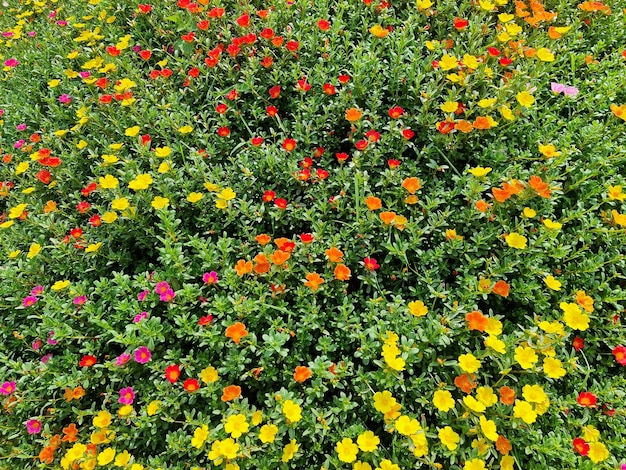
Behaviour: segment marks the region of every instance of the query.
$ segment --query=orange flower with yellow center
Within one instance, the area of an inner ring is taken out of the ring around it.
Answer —
[[[227,328],[225,332],[225,336],[233,340],[238,345],[242,337],[248,336],[248,332],[244,324],[240,322],[237,322]]]
[[[355,122],[359,120],[362,116],[363,114],[359,109],[355,108],[350,108],[345,111],[345,119],[351,122]]]

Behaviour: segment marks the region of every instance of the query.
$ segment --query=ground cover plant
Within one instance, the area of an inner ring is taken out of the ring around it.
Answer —
[[[257,469],[297,468],[373,470],[430,469],[626,469],[626,363],[624,245],[626,236],[626,11],[623,2],[535,0],[316,0],[186,0],[139,3],[128,0],[7,0],[0,11],[0,421],[0,468]]]

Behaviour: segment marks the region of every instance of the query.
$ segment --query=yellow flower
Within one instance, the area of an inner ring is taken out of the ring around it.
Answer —
[[[499,108],[499,111],[503,118],[512,122],[515,118],[513,113],[509,107],[505,105],[504,105]]]
[[[373,397],[375,409],[381,413],[385,414],[392,410],[392,409],[396,404],[396,400],[389,391],[386,390],[382,392],[376,392]]]
[[[584,440],[588,442],[599,442],[600,438],[600,432],[592,425],[587,425],[582,428]]]
[[[128,404],[123,406],[118,410],[118,415],[121,417],[127,416],[129,414],[133,411],[133,409],[132,405]]]
[[[357,445],[349,438],[344,438],[336,444],[336,449],[338,456],[339,460],[346,463],[350,463],[356,460],[359,449]]]
[[[478,68],[479,64],[479,63],[476,57],[472,55],[466,54],[465,54],[462,59],[463,64],[470,69],[474,70]]]
[[[195,429],[193,438],[192,438],[191,442],[191,446],[199,449],[203,446],[209,435],[209,429],[207,425],[203,425]]]
[[[146,410],[148,416],[152,416],[156,414],[159,409],[161,405],[161,401],[154,400],[149,403]]]
[[[491,420],[487,420],[482,414],[479,418],[481,430],[484,436],[488,439],[492,441],[497,441],[499,436],[497,432],[497,428],[495,422]]]
[[[519,104],[524,107],[530,107],[535,102],[535,98],[527,91],[525,91],[517,93],[516,98]]]
[[[157,157],[164,158],[170,155],[171,153],[171,149],[167,146],[163,146],[165,147],[159,147],[155,148],[155,154]]]
[[[372,431],[365,431],[359,435],[357,439],[357,443],[361,451],[366,452],[374,452],[378,447],[380,440]]]
[[[557,150],[555,146],[551,144],[544,145],[540,144],[538,144],[538,146],[539,152],[547,158],[549,158],[556,157],[561,155],[561,152]]]
[[[219,200],[216,200],[215,204],[218,209],[226,209],[228,206],[228,201],[221,199],[217,199]]]
[[[476,393],[477,399],[483,404],[487,407],[493,406],[498,402],[498,398],[491,387],[480,386],[482,387],[477,388]]]
[[[518,346],[515,351],[515,360],[520,364],[523,369],[531,369],[538,360],[538,356],[532,348],[527,346]]]
[[[109,447],[104,450],[98,453],[97,459],[98,463],[98,465],[103,466],[104,466],[113,461],[115,457],[116,451],[112,448]]]
[[[102,221],[108,224],[113,223],[118,217],[116,212],[109,211],[104,214],[103,215],[101,219],[102,219]]]
[[[532,385],[528,384],[523,387],[522,392],[523,396],[525,400],[531,403],[542,403],[549,399],[543,388],[539,385]]]
[[[505,237],[506,242],[510,247],[518,249],[525,249],[527,246],[527,238],[515,232],[512,232]]]
[[[373,35],[379,38],[383,38],[387,36],[389,34],[389,30],[388,30],[384,28],[380,25],[376,24],[369,29],[369,32]]]
[[[430,0],[417,0],[417,6],[419,11],[423,11],[429,9],[433,4],[434,3]]]
[[[102,189],[112,189],[117,187],[119,182],[118,179],[113,176],[109,174],[108,174],[99,179],[99,184]]]
[[[58,291],[62,290],[66,288],[70,285],[70,281],[68,280],[64,280],[62,281],[56,281],[51,287],[52,290],[54,291]]]
[[[557,222],[554,222],[550,219],[545,219],[544,218],[543,223],[548,229],[556,230],[560,230],[562,228],[562,224]]]
[[[427,314],[428,313],[428,309],[423,302],[418,300],[419,301],[413,301],[408,304],[408,308],[410,313],[415,316],[417,317],[421,317]]]
[[[29,167],[29,162],[21,162],[16,166],[15,171],[15,175],[19,175],[27,171]]]
[[[224,426],[224,430],[236,439],[247,432],[249,428],[245,414],[237,414],[229,416]]]
[[[611,212],[612,218],[614,222],[621,226],[626,226],[626,214],[621,214],[614,209]]]
[[[262,426],[259,433],[259,438],[262,443],[270,443],[274,442],[276,434],[278,433],[278,427],[273,424],[267,424]]]
[[[536,211],[531,208],[527,207],[525,207],[523,211],[523,215],[528,218],[532,218],[536,216]]]
[[[603,443],[599,442],[593,442],[589,444],[589,449],[588,456],[593,463],[598,463],[603,461],[607,459],[610,455],[607,448]]]
[[[152,177],[148,174],[139,174],[128,184],[129,188],[135,190],[135,191],[147,189],[153,182]]]
[[[115,459],[114,465],[118,467],[126,467],[129,463],[131,458],[131,454],[126,450],[122,451],[124,452],[118,454]]]
[[[22,251],[23,250],[15,250],[9,253],[9,258],[12,259],[16,258]]]
[[[130,203],[127,198],[121,197],[123,198],[118,198],[113,200],[111,204],[111,208],[115,210],[123,210],[127,209],[130,205]]]
[[[301,420],[302,416],[302,410],[300,406],[291,400],[286,400],[283,404],[282,409],[283,413],[287,419],[289,423],[297,422]]]
[[[63,137],[70,131],[66,129],[62,129],[64,130],[58,130],[53,132],[54,135],[58,137]]]
[[[111,415],[108,411],[104,410],[98,412],[96,416],[93,419],[93,425],[97,428],[104,428],[108,427],[111,423]]]
[[[544,321],[539,322],[539,327],[544,331],[549,334],[557,334],[561,336],[565,335],[563,324],[557,321],[550,322]]]
[[[219,198],[224,200],[225,201],[229,201],[235,198],[236,197],[236,193],[229,187],[228,187],[219,192],[216,196]]]
[[[82,150],[84,148],[88,146],[88,143],[85,141],[81,139],[76,145],[77,148]]]
[[[491,335],[495,335],[496,336],[502,333],[502,330],[503,326],[501,321],[494,317],[489,317],[485,328],[485,332]]]
[[[151,203],[152,207],[157,210],[160,210],[168,207],[170,202],[168,198],[166,198],[159,196],[155,196],[157,197],[154,197]]]
[[[461,355],[458,357],[459,367],[465,372],[470,374],[475,372],[479,370],[481,366],[481,363],[473,354],[469,353],[467,354]]]
[[[470,173],[475,177],[479,178],[484,176],[491,172],[493,168],[489,167],[483,167],[480,166],[466,170]]]
[[[200,376],[201,380],[205,383],[212,383],[217,381],[219,377],[218,371],[212,366],[208,366],[200,372]]]
[[[497,98],[493,98],[489,99],[486,98],[479,100],[477,104],[480,108],[487,108],[492,106],[497,102]]]
[[[482,413],[486,410],[486,406],[477,400],[473,397],[473,396],[469,395],[463,398],[463,402],[467,408],[477,413]]]
[[[544,282],[547,286],[549,288],[553,290],[558,291],[561,289],[562,283],[557,280],[552,276],[551,275],[544,278]]]
[[[403,371],[405,368],[405,364],[406,364],[405,360],[400,357],[394,357],[387,355],[383,356],[388,366],[392,369],[398,371]]]
[[[507,23],[511,21],[515,18],[513,14],[503,13],[502,13],[498,15],[498,17],[499,21],[503,23]]]
[[[6,221],[0,224],[0,228],[5,229],[9,228],[10,227],[14,224],[14,221],[12,220],[8,220],[10,221]]]
[[[440,59],[439,64],[439,66],[442,70],[447,71],[458,67],[458,60],[456,57],[446,54]]]
[[[589,316],[580,309],[577,304],[571,303],[561,302],[559,306],[563,310],[564,314],[563,320],[569,328],[583,331],[588,329],[590,320]]]
[[[407,436],[413,435],[419,431],[421,427],[418,421],[405,415],[402,415],[396,420],[394,425],[396,430],[401,434]]]
[[[475,458],[465,462],[463,469],[464,470],[486,470],[485,464],[484,461],[483,461],[479,459]]]
[[[299,447],[295,439],[292,439],[288,445],[286,445],[283,451],[283,455],[281,460],[285,463],[289,461],[294,457],[296,452],[298,451]]]
[[[9,218],[11,219],[15,219],[21,216],[25,209],[27,208],[28,204],[24,203],[20,204],[9,210]]]
[[[451,113],[455,112],[458,108],[458,102],[448,101],[447,101],[439,107],[441,110],[447,113]]]
[[[547,376],[553,379],[558,379],[566,375],[566,370],[562,366],[562,362],[558,359],[549,357],[545,357],[543,365],[543,369]]]
[[[169,163],[165,161],[161,162],[157,170],[160,173],[165,173],[169,171],[170,169],[171,168]]]
[[[438,431],[438,436],[442,444],[443,445],[449,449],[447,450],[453,451],[457,448],[460,441],[460,437],[450,426],[446,426]]]
[[[201,200],[203,196],[203,194],[198,192],[192,192],[186,197],[187,201],[191,203],[195,203]]]
[[[510,455],[506,455],[502,457],[500,464],[501,470],[514,470],[515,459],[511,456]]]
[[[497,352],[503,355],[506,351],[506,347],[505,343],[493,335],[489,335],[484,341],[485,346],[492,349]]]
[[[106,155],[102,155],[102,159],[107,163],[109,164],[113,164],[120,160],[119,159],[117,156],[108,154],[104,154]]]
[[[31,259],[38,254],[39,254],[42,248],[40,244],[36,243],[32,243],[30,247],[27,256],[28,259]]]
[[[380,467],[378,467],[374,470],[400,470],[400,468],[397,464],[393,464],[390,460],[387,459],[383,459],[380,464]]]
[[[621,185],[617,185],[615,186],[609,186],[608,189],[608,194],[609,200],[613,200],[624,201],[626,198],[626,194],[622,192],[622,188],[623,189]]]
[[[353,464],[352,470],[372,470],[372,466],[367,463],[359,461],[358,461]]]
[[[526,424],[531,424],[535,422],[537,417],[537,413],[533,409],[532,405],[525,401],[520,400],[516,400],[515,405],[513,411],[515,419],[516,418],[522,419]]]
[[[187,134],[192,132],[193,131],[193,127],[189,125],[186,125],[181,127],[177,130],[182,134]]]
[[[263,419],[263,413],[259,410],[258,410],[254,412],[251,419],[252,424],[255,426],[261,423]]]
[[[130,137],[134,137],[138,135],[140,131],[140,130],[139,126],[132,126],[134,127],[127,128],[125,131],[125,135]]]
[[[544,48],[540,48],[536,53],[537,58],[542,61],[547,62],[551,62],[555,60],[555,57],[548,49]]]
[[[446,390],[437,390],[434,394],[432,402],[433,404],[439,411],[446,412],[455,407],[455,402],[450,392]]]

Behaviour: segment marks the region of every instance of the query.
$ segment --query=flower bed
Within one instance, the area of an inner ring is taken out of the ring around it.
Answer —
[[[405,469],[625,469],[626,446],[626,362],[624,246],[626,239],[626,9],[614,2],[380,0],[221,2],[183,0],[138,4],[125,0],[20,0],[0,11],[0,129],[0,404],[0,468],[256,469],[299,468]]]

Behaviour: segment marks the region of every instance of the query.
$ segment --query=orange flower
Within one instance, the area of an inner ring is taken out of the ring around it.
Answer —
[[[241,387],[234,385],[229,385],[223,389],[223,394],[221,398],[222,401],[226,402],[231,401],[240,397],[241,395]]]
[[[382,207],[382,203],[380,199],[374,196],[368,196],[365,201],[366,204],[369,210],[371,211],[379,209]]]
[[[477,117],[473,124],[474,129],[486,130],[491,128],[491,124],[487,118],[488,117],[480,116],[478,117]]]
[[[478,211],[483,213],[487,211],[492,206],[483,200],[480,200],[475,203],[475,207]]]
[[[280,250],[276,250],[270,257],[273,264],[278,265],[276,266],[281,265],[285,263],[290,257],[290,253]]]
[[[356,108],[348,108],[345,113],[345,117],[348,121],[353,122],[358,121],[362,116],[362,112]]]
[[[455,378],[454,382],[457,387],[461,389],[464,393],[468,394],[471,393],[472,389],[476,388],[477,384],[475,380],[476,376],[473,374],[463,374]]]
[[[319,286],[325,282],[323,278],[318,274],[314,272],[313,273],[309,273],[305,276],[307,280],[304,285],[311,288],[314,292],[315,291],[319,288]]]
[[[311,369],[305,366],[297,366],[294,373],[294,380],[297,382],[301,383],[305,381],[311,377],[312,375]]]
[[[64,398],[66,402],[70,402],[71,400],[76,399],[77,400],[81,398],[85,395],[85,391],[81,386],[77,386],[77,387],[73,389],[67,388],[65,389],[64,394]]]
[[[505,281],[501,280],[500,280],[495,283],[492,292],[503,297],[508,297],[509,293],[510,287]]]
[[[513,389],[507,386],[503,386],[499,389],[500,401],[500,402],[506,405],[513,405],[515,401],[516,393]]]
[[[335,279],[342,281],[345,281],[350,279],[351,275],[351,271],[348,267],[343,264],[338,264],[335,269],[334,271],[334,275]]]
[[[44,213],[48,213],[53,211],[56,210],[57,204],[55,201],[48,200],[43,209]]]
[[[261,253],[256,256],[255,255],[254,262],[256,263],[254,266],[254,271],[258,274],[263,274],[269,272],[271,267],[267,258],[263,253]]]
[[[41,451],[39,455],[40,462],[43,463],[48,464],[52,464],[54,460],[54,457],[55,447],[50,445],[45,447],[41,450]]]
[[[421,183],[417,177],[409,177],[404,180],[402,184],[402,187],[407,190],[410,194],[414,194],[415,192],[421,188]]]
[[[471,123],[466,120],[459,120],[455,125],[455,129],[456,129],[464,133],[468,133],[472,131],[473,127],[472,123]]]
[[[503,189],[502,189],[495,187],[493,188],[492,189],[492,193],[497,202],[501,203],[505,201],[509,198],[511,197],[511,193]]]
[[[257,236],[256,235],[255,239],[259,244],[263,246],[270,242],[271,241],[271,237],[266,234],[261,234]]]
[[[534,175],[530,177],[529,183],[530,187],[534,189],[541,197],[546,198],[550,198],[551,192],[547,183],[543,182],[539,176]]]
[[[240,322],[236,322],[236,323],[228,327],[225,332],[225,336],[232,339],[238,345],[242,337],[248,336],[248,332],[244,324]]]
[[[332,247],[324,251],[329,261],[333,263],[341,263],[343,260],[343,252],[335,247]]]
[[[252,261],[247,261],[242,259],[237,262],[237,263],[234,268],[236,271],[238,276],[242,276],[247,273],[251,272],[253,268],[253,264]]]
[[[77,437],[78,431],[75,424],[71,423],[70,425],[62,429],[64,436],[62,439],[63,442],[68,442],[72,443],[77,441]]]
[[[496,443],[496,449],[503,455],[508,455],[512,448],[510,441],[505,437],[503,435],[499,435],[497,440]]]
[[[276,238],[274,241],[275,245],[281,250],[287,252],[291,252],[295,247],[295,243],[290,239],[283,237],[279,237],[281,238]]]
[[[621,119],[626,121],[626,104],[621,105],[611,104],[610,107],[611,111],[615,114],[614,115]]]
[[[483,332],[487,326],[488,322],[488,317],[484,316],[480,311],[475,310],[466,314],[466,320],[468,323],[468,328],[471,330],[477,330]]]
[[[389,212],[381,212],[379,215],[381,219],[386,225],[390,225],[393,221],[395,218],[397,214],[395,212],[391,212],[387,211]]]
[[[599,11],[604,13],[607,15],[611,15],[611,10],[609,6],[603,4],[602,2],[589,0],[582,3],[577,6],[582,10],[588,12],[595,12]]]

